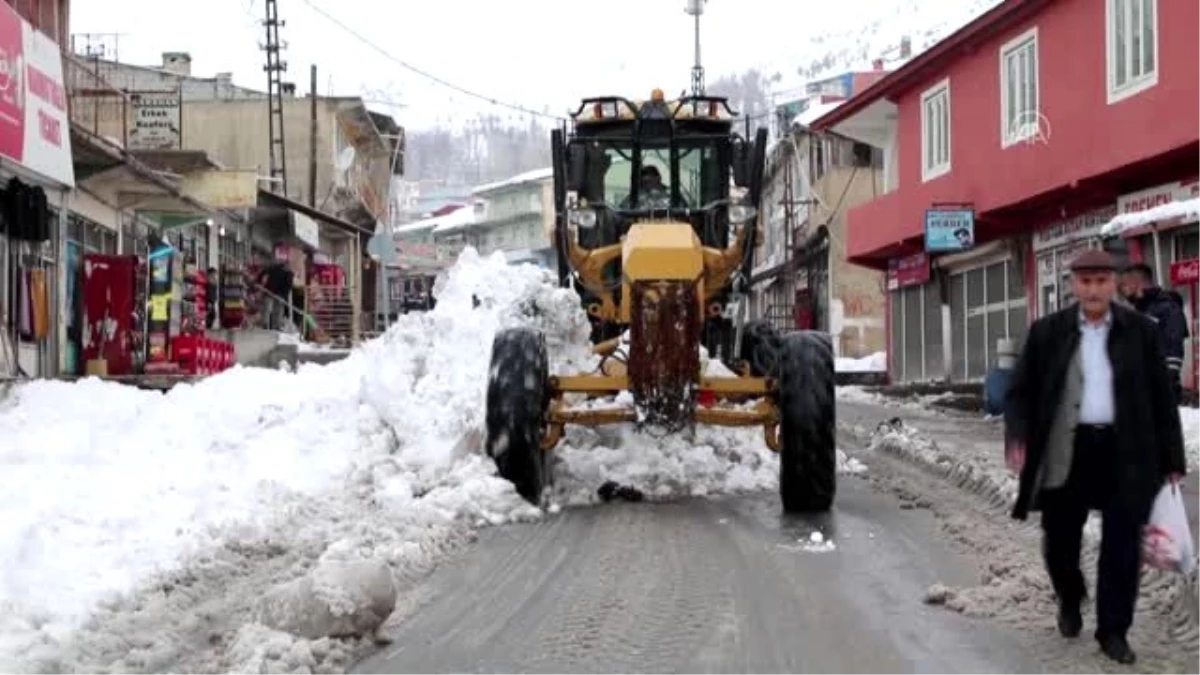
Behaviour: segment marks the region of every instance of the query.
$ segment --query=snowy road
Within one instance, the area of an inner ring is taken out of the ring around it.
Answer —
[[[484,533],[473,550],[431,577],[424,607],[394,630],[395,644],[358,665],[357,672],[1025,672],[1036,670],[1013,634],[921,603],[926,589],[937,580],[971,581],[973,569],[940,542],[929,513],[900,509],[900,502],[861,479],[844,479],[836,514],[817,518],[782,518],[774,495],[656,504],[617,504],[568,512],[540,524],[492,529]],[[820,529],[836,543],[832,550],[812,543],[809,534]]]

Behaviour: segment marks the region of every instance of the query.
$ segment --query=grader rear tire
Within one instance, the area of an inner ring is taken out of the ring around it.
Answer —
[[[536,506],[540,506],[543,489],[550,483],[551,464],[547,452],[541,449],[548,401],[548,359],[544,337],[538,332],[524,327],[499,331],[493,341],[486,402],[486,451],[495,462],[500,476],[511,482],[522,497]]]
[[[828,511],[832,506],[836,492],[836,421],[834,379],[834,359],[829,334],[815,331],[798,331],[784,336],[781,342],[779,393],[781,450],[780,455],[780,493],[783,509],[786,513],[804,513]]]

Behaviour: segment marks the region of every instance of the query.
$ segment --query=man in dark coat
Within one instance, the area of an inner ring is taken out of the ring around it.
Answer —
[[[1177,402],[1182,394],[1181,372],[1184,358],[1184,343],[1189,334],[1182,296],[1177,292],[1163,289],[1154,283],[1153,269],[1145,263],[1136,263],[1126,268],[1122,275],[1121,285],[1123,293],[1137,310],[1155,322]]]
[[[1087,593],[1080,565],[1082,531],[1090,510],[1101,510],[1103,522],[1097,585],[1097,627],[1095,636],[1107,657],[1127,665],[1137,659],[1126,638],[1132,622],[1139,586],[1141,539],[1154,499],[1166,480],[1179,481],[1186,470],[1180,421],[1155,324],[1132,309],[1116,303],[1116,263],[1107,252],[1090,249],[1071,263],[1073,291],[1078,303],[1032,323],[1006,399],[1006,459],[1021,481],[1012,516],[1023,521],[1031,510],[1041,510],[1046,567],[1059,602],[1058,628],[1065,637],[1076,637],[1082,629],[1081,604]]]

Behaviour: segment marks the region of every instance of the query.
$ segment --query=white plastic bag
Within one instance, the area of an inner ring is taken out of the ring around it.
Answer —
[[[1154,502],[1150,520],[1144,531],[1143,544],[1143,562],[1150,567],[1162,570],[1189,573],[1195,566],[1195,553],[1185,506],[1179,486],[1168,481],[1161,489]]]

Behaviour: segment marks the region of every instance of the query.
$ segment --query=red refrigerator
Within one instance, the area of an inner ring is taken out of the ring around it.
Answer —
[[[84,364],[90,360],[102,358],[106,361],[109,375],[128,375],[140,372],[141,356],[141,311],[138,307],[139,261],[136,256],[85,254],[83,258],[82,292],[83,304],[82,351]]]

